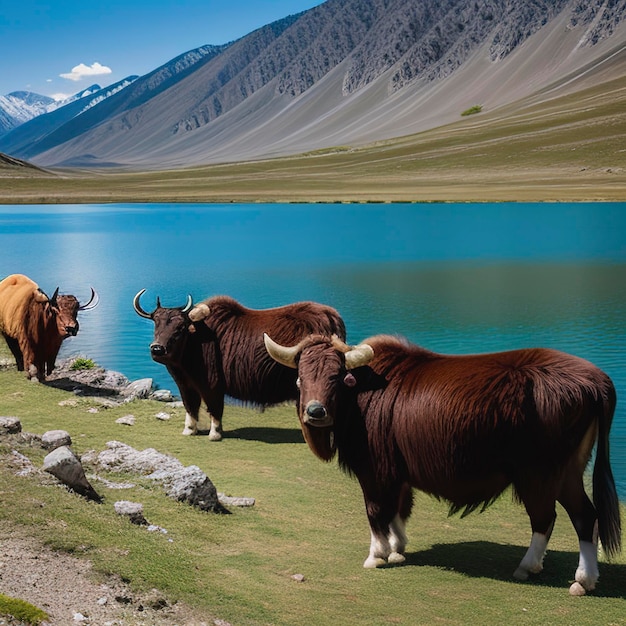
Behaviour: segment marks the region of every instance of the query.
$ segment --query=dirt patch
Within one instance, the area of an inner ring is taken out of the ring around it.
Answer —
[[[56,626],[82,625],[114,626],[230,626],[225,622],[200,615],[191,608],[180,603],[170,603],[157,589],[142,595],[134,594],[122,580],[111,577],[104,579],[93,572],[90,561],[46,548],[38,539],[26,536],[25,532],[5,521],[0,521],[0,593],[26,601],[45,611],[50,617],[48,624]],[[0,616],[0,626],[20,624],[4,616]]]

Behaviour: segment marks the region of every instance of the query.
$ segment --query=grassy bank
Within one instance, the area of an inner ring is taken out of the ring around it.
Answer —
[[[509,493],[482,515],[448,518],[446,506],[419,493],[408,529],[410,540],[406,565],[373,571],[361,568],[369,547],[369,534],[359,485],[332,465],[318,461],[303,442],[293,407],[280,407],[261,413],[237,407],[227,407],[224,422],[227,437],[218,444],[204,437],[181,437],[184,412],[175,408],[168,422],[154,418],[165,405],[148,400],[92,413],[93,402],[79,398],[75,406],[59,405],[62,400],[75,399],[71,393],[29,382],[15,370],[0,371],[0,414],[20,417],[25,431],[41,434],[56,427],[69,431],[77,454],[103,450],[107,441],[118,440],[140,449],[151,447],[177,457],[185,465],[197,464],[223,493],[257,498],[255,507],[236,509],[226,516],[204,513],[167,498],[160,487],[134,476],[134,488],[118,492],[92,481],[105,500],[101,505],[86,501],[48,480],[45,485],[36,477],[15,477],[7,462],[12,447],[0,438],[0,518],[24,527],[52,546],[91,560],[98,571],[118,573],[139,590],[157,587],[174,600],[182,600],[236,626],[267,625],[282,626],[418,624],[626,624],[626,558],[600,564],[601,579],[596,593],[580,599],[567,594],[577,563],[577,540],[565,513],[560,510],[543,573],[528,583],[514,582],[511,575],[527,548],[531,532],[523,509],[511,502]],[[168,530],[168,535],[147,532],[114,514],[113,503],[121,499],[143,502],[147,520]],[[45,453],[37,447],[20,448],[40,468]],[[115,419],[131,413],[137,418],[133,427],[116,424]],[[108,479],[129,481],[130,477],[107,475]],[[305,576],[302,583],[291,578],[296,573]]]
[[[120,170],[56,170],[48,175],[35,170],[0,167],[0,203],[172,202],[415,202],[448,201],[468,202],[501,201],[626,201],[626,77],[568,96],[553,98],[541,94],[510,106],[461,118],[459,122],[414,135],[363,146],[343,146],[296,156],[242,163],[218,164],[170,171],[136,172]]]

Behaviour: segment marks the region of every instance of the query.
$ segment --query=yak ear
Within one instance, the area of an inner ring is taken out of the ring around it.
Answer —
[[[200,303],[193,307],[189,313],[189,317],[192,322],[197,322],[202,320],[206,318],[210,314],[210,310],[208,306],[204,303]]]
[[[358,345],[345,353],[345,365],[348,370],[363,366],[369,364],[374,357],[374,352],[371,346],[368,344],[363,343]]]

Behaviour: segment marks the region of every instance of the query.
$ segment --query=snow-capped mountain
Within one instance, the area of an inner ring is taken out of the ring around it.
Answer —
[[[63,100],[56,100],[51,97],[27,91],[16,91],[0,97],[0,135],[4,134],[36,117],[53,111],[70,103],[92,95],[103,88],[99,85],[95,84]]]
[[[16,91],[0,97],[0,134],[5,133],[25,122],[37,116],[47,112],[55,105],[55,100],[50,97],[26,91]]]

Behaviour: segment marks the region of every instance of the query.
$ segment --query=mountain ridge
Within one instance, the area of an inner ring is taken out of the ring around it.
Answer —
[[[426,0],[418,4],[409,0],[330,0],[317,7],[272,23],[222,47],[208,47],[201,58],[159,81],[157,71],[136,80],[133,85],[26,146],[15,141],[25,129],[18,128],[0,139],[0,149],[43,166],[114,166],[153,169],[281,156],[339,145],[358,145],[417,132],[455,121],[463,110],[475,104],[488,111],[532,95],[547,98],[610,78],[622,70],[626,57],[625,0],[591,4],[578,0],[503,0]],[[158,81],[157,88],[149,88],[150,81]]]

